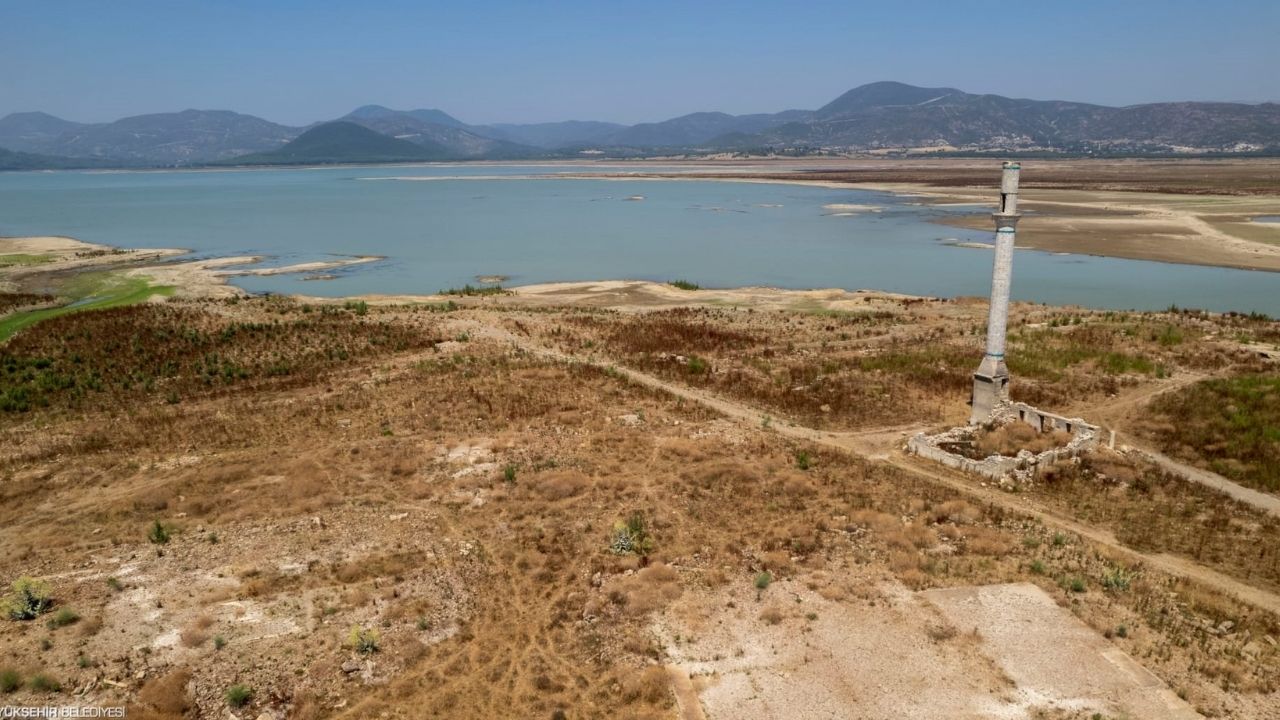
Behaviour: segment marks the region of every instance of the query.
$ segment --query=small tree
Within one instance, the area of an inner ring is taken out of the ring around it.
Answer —
[[[48,611],[52,604],[51,592],[47,583],[28,577],[21,577],[12,584],[12,592],[5,600],[4,607],[5,611],[12,620],[31,620]]]

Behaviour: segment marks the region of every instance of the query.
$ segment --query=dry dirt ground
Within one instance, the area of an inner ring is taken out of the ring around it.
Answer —
[[[0,620],[0,703],[130,705],[132,717],[471,718],[964,716],[1045,718],[1160,717],[1158,707],[1210,717],[1273,718],[1280,703],[1280,521],[1114,453],[1064,467],[1013,494],[902,457],[903,434],[961,418],[984,308],[964,301],[929,301],[870,293],[690,292],[657,286],[606,284],[418,304],[312,303],[276,298],[168,302],[56,317],[0,345],[0,578],[36,577],[48,585],[53,606],[34,620]],[[1253,346],[1277,341],[1274,321],[1191,313],[1123,314],[1017,305],[1009,354],[1022,356],[1015,396],[1080,412],[1184,377],[1275,373]]]

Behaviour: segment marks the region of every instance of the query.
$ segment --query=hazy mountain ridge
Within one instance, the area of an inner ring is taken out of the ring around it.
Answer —
[[[540,155],[538,149],[502,139],[498,139],[475,132],[463,123],[439,110],[396,111],[380,106],[365,106],[339,119],[355,123],[388,136],[429,147],[439,146],[444,148],[448,157],[457,159],[518,158]]]
[[[618,131],[597,141],[610,145],[638,147],[685,147],[705,144],[720,136],[731,133],[758,133],[770,128],[794,121],[800,121],[813,115],[810,111],[790,110],[774,114],[752,114],[736,116],[720,112],[705,112],[693,113],[657,123],[642,123]]]
[[[630,127],[622,124],[599,121],[567,121],[524,124],[503,123],[478,126],[472,128],[477,132],[493,138],[505,140],[543,149],[554,149],[594,143],[606,140],[615,133]]]
[[[42,113],[28,113],[8,116],[0,120],[0,147],[18,151],[73,158],[109,159],[131,163],[166,165],[187,164],[227,158],[277,148],[297,136],[302,129],[281,125],[253,116],[220,110],[186,110],[181,112],[132,116],[110,123],[88,124],[74,123]]]
[[[881,148],[943,146],[978,149],[1009,149],[1102,150],[1119,148],[1157,152],[1181,149],[1222,150],[1280,148],[1280,105],[1268,103],[1258,105],[1195,102],[1161,103],[1117,107],[1062,101],[1043,101],[972,94],[950,88],[920,88],[886,81],[856,88],[815,112],[810,120],[782,125],[733,141],[740,146],[779,146],[798,145],[865,150]]]
[[[228,164],[250,165],[255,164],[312,164],[441,160],[449,157],[449,149],[437,143],[415,143],[391,137],[350,121],[334,121],[312,127],[278,149],[238,157],[224,162]]]
[[[457,160],[574,157],[589,149],[616,156],[677,152],[818,149],[835,152],[931,148],[969,150],[1130,153],[1280,151],[1280,103],[1171,102],[1115,107],[1065,101],[1019,99],[990,94],[971,94],[951,87],[924,88],[893,82],[877,82],[853,88],[818,109],[736,115],[701,111],[662,121],[628,126],[596,121],[470,125],[439,109],[395,110],[378,105],[365,105],[340,118],[390,138],[418,145],[434,158]],[[39,112],[15,113],[0,119],[0,147],[14,152],[0,157],[0,169],[94,165],[147,166],[197,165],[278,151],[313,126],[293,127],[230,111],[188,110],[128,117],[109,123],[77,123]],[[346,133],[361,148],[369,141]]]

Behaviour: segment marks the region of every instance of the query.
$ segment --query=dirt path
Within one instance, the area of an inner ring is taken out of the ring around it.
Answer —
[[[1190,482],[1197,483],[1222,493],[1237,501],[1274,516],[1280,517],[1280,497],[1249,488],[1218,474],[1176,460],[1151,447],[1144,441],[1128,433],[1120,432],[1119,427],[1126,423],[1130,414],[1146,405],[1157,396],[1179,390],[1212,376],[1200,373],[1183,373],[1158,384],[1148,386],[1103,403],[1077,406],[1072,411],[1116,431],[1117,444],[1127,445],[1161,468]]]
[[[1048,526],[1074,533],[1096,544],[1105,546],[1130,559],[1174,576],[1188,578],[1259,608],[1280,615],[1280,595],[1252,586],[1190,560],[1172,555],[1143,553],[1124,546],[1108,531],[1082,523],[1070,517],[1035,505],[1023,497],[979,485],[957,473],[905,455],[900,449],[902,439],[916,428],[908,426],[853,433],[827,432],[775,419],[766,411],[698,389],[666,381],[646,373],[619,366],[597,356],[579,357],[542,346],[499,328],[481,325],[484,335],[508,342],[531,354],[560,362],[581,363],[610,368],[635,383],[693,401],[753,428],[774,431],[784,436],[845,451],[873,461],[878,461],[944,486],[984,503],[1036,518]],[[1139,398],[1129,397],[1123,403],[1139,402]]]
[[[1125,443],[1146,457],[1154,464],[1175,475],[1221,492],[1240,502],[1280,518],[1280,497],[1262,492],[1243,486],[1215,473],[1186,464],[1169,457],[1153,449],[1139,446],[1130,436],[1123,436]]]

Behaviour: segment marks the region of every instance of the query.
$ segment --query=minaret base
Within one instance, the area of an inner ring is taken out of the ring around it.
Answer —
[[[1009,400],[1009,373],[1003,359],[987,355],[983,360],[978,370],[974,375],[971,408],[970,424],[983,424],[990,420],[996,408]]]

